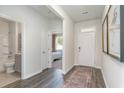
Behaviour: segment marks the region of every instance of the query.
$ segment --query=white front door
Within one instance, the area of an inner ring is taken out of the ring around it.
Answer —
[[[78,61],[79,65],[88,66],[94,66],[94,62],[95,52],[95,32],[91,31],[93,32],[79,32],[78,35]]]

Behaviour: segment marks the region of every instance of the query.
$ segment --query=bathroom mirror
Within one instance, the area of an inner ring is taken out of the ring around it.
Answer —
[[[21,23],[17,22],[16,25],[16,54],[21,54],[21,44],[22,46],[21,42],[22,32],[22,27]]]

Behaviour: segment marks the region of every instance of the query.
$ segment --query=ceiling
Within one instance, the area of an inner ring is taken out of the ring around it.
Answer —
[[[102,18],[102,14],[104,10],[104,7],[106,6],[102,5],[61,5],[61,6],[64,10],[75,22],[87,20],[99,18]]]
[[[55,19],[60,18],[57,16],[52,12],[51,11],[47,6],[43,5],[31,5],[31,9],[32,7],[34,9],[42,15],[48,18]]]
[[[8,23],[11,22],[15,22],[11,20],[10,20],[0,17],[0,21]]]

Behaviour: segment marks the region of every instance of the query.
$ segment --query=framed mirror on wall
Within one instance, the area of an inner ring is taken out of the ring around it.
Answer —
[[[104,53],[106,53],[112,57],[120,61],[120,62],[124,62],[124,24],[123,26],[124,22],[124,5],[113,5],[109,6],[108,12],[107,12],[103,22],[102,29],[102,37],[103,49]]]
[[[107,15],[108,15],[108,54],[118,59],[120,59],[120,6],[115,5],[111,5],[113,6],[110,6],[110,8]]]
[[[108,17],[106,16],[102,25],[102,43],[103,51],[104,53],[108,53],[108,22],[107,24],[108,20]]]

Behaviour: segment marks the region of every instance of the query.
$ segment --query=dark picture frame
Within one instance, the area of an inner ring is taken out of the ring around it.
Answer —
[[[116,59],[117,60],[119,60],[119,62],[124,62],[124,5],[110,5],[108,10],[103,21],[102,28],[102,42],[103,52],[108,54],[110,56]],[[107,36],[105,37],[104,35],[104,27],[103,27],[105,23],[105,20],[107,20],[107,34],[106,34]],[[105,51],[104,43],[106,43],[107,47],[107,51]],[[106,38],[107,41],[108,42],[104,42],[105,39],[103,39]],[[112,12],[111,8],[112,9],[114,10]],[[113,7],[114,7],[116,8],[113,9]],[[113,31],[110,30],[115,30]],[[117,30],[119,31],[116,31]]]
[[[112,7],[111,5],[107,14],[108,18],[108,54],[113,57],[119,60],[120,60],[120,8],[119,10],[120,6],[114,5],[112,5]]]
[[[103,52],[108,54],[108,17],[107,14],[103,22],[102,27],[102,46]]]

